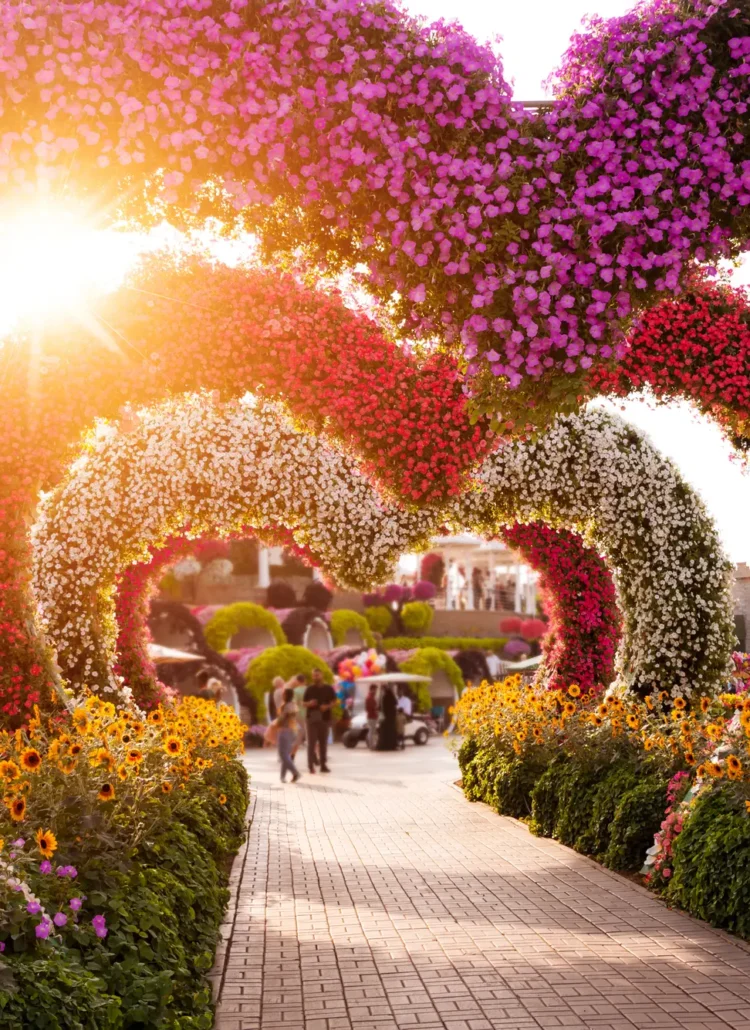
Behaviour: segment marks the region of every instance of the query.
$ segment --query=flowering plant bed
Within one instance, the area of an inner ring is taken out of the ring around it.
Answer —
[[[64,1030],[88,1026],[110,1030],[131,1027],[203,1030],[212,1026],[211,993],[204,975],[210,970],[225,904],[228,864],[243,839],[248,777],[236,759],[243,728],[229,708],[196,697],[154,708],[147,717],[91,697],[69,715],[58,714],[50,722],[34,718],[25,732],[0,735],[4,803],[0,816],[0,1022],[12,1030],[41,1027]]]
[[[750,939],[746,900],[750,881],[750,700],[745,692],[701,699],[691,706],[680,696],[670,704],[665,691],[657,701],[626,695],[598,698],[573,684],[565,690],[528,689],[516,676],[498,684],[488,684],[464,693],[456,708],[459,728],[465,735],[459,754],[463,789],[470,801],[484,800],[502,814],[528,820],[532,833],[557,839],[619,871],[636,872],[642,869],[648,848],[658,853],[644,882],[690,912]]]

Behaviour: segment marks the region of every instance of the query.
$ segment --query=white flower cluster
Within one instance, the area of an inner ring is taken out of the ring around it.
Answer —
[[[148,559],[147,548],[159,548],[168,536],[219,537],[245,529],[280,528],[291,531],[296,543],[308,547],[335,582],[361,589],[388,579],[400,554],[429,541],[439,516],[434,512],[405,511],[383,503],[351,458],[314,436],[296,430],[280,409],[268,405],[258,409],[248,402],[214,406],[203,396],[145,411],[131,432],[101,424],[61,485],[43,500],[34,530],[34,587],[42,625],[56,649],[62,676],[95,689],[118,689],[110,671],[117,637],[113,599],[118,577],[129,564]]]
[[[704,503],[669,461],[636,428],[605,412],[593,410],[574,416],[557,418],[538,440],[506,446],[489,457],[480,468],[478,487],[454,501],[449,517],[450,524],[486,535],[498,534],[503,525],[539,520],[578,532],[601,553],[613,571],[623,618],[623,641],[617,662],[621,681],[642,693],[658,688],[677,694],[712,692],[728,681],[735,638],[730,587],[730,567]]]

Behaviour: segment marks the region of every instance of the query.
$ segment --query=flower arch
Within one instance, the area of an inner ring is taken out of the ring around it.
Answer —
[[[406,332],[438,333],[466,358],[482,406],[540,424],[556,409],[575,404],[586,368],[611,355],[633,308],[678,288],[691,262],[731,254],[747,241],[750,210],[747,147],[750,11],[727,0],[645,3],[621,18],[593,21],[575,37],[557,75],[557,103],[534,113],[514,103],[498,57],[455,25],[423,25],[391,2],[322,0],[232,0],[215,11],[198,2],[15,0],[4,5],[0,24],[6,96],[0,184],[9,197],[44,183],[128,198],[134,215],[148,219],[155,193],[185,219],[240,211],[247,226],[261,233],[270,251],[291,250],[300,245],[324,269],[369,262],[368,286],[378,296],[393,298]]]
[[[111,673],[116,635],[112,597],[117,578],[130,563],[144,559],[147,546],[157,547],[189,525],[189,536],[226,536],[247,526],[287,528],[339,582],[360,588],[385,579],[401,551],[424,540],[434,527],[437,512],[384,508],[377,495],[350,458],[294,427],[278,409],[243,403],[212,406],[202,397],[144,412],[137,427],[125,434],[110,426],[100,426],[86,453],[72,466],[64,483],[43,503],[35,530],[34,584],[42,622],[55,644],[62,675],[101,691],[116,688]]]
[[[517,443],[501,449],[486,460],[478,475],[479,488],[462,496],[451,506],[450,523],[485,534],[497,533],[503,525],[540,519],[550,525],[576,530],[604,556],[614,573],[623,620],[623,639],[618,658],[618,673],[631,688],[644,692],[655,687],[676,693],[711,692],[728,678],[734,639],[729,565],[712,521],[699,497],[682,479],[674,465],[657,453],[646,437],[624,421],[594,409],[577,416],[559,417],[536,442]]]

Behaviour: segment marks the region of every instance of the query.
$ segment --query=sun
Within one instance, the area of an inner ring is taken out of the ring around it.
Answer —
[[[141,246],[137,233],[98,228],[79,211],[58,206],[37,204],[24,210],[0,215],[0,338],[24,326],[38,328],[66,315],[84,321],[87,308],[95,297],[118,288],[137,261]]]

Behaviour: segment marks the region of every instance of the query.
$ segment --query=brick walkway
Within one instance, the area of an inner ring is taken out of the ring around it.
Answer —
[[[557,1027],[581,1030],[750,1030],[750,950],[687,916],[667,910],[648,893],[552,841],[534,838],[519,824],[465,801],[453,785],[458,768],[440,740],[395,755],[333,750],[333,775],[308,777],[297,785],[279,785],[274,755],[252,751],[247,758],[254,786],[254,820],[249,842],[233,868],[235,891],[215,972],[218,1001],[217,1030],[546,1030]]]

